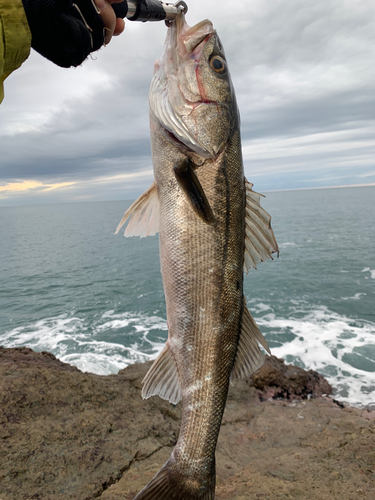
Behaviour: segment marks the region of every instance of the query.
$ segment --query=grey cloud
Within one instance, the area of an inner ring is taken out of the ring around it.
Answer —
[[[370,157],[375,153],[372,134],[375,112],[375,5],[369,1],[318,0],[312,3],[306,0],[244,0],[234,7],[221,0],[190,0],[187,20],[191,25],[207,16],[214,22],[225,48],[236,91],[242,119],[242,133],[246,154],[245,170],[252,174],[263,189],[276,189],[340,183],[360,183],[359,177],[373,183]],[[148,187],[150,176],[143,174],[151,169],[147,97],[154,60],[160,56],[166,29],[162,24],[132,25],[128,22],[126,32],[76,70],[61,70],[35,54],[6,82],[5,102],[0,111],[4,120],[0,125],[0,184],[22,179],[39,180],[43,182],[77,182],[75,186],[58,192],[13,193],[15,202],[55,200],[111,199],[132,198]],[[289,156],[285,148],[279,152],[279,143],[294,137],[297,142]],[[134,177],[104,182],[105,177],[141,172],[139,179]],[[306,136],[322,134],[321,138],[307,147]],[[348,135],[330,136],[328,132],[348,131]],[[259,148],[264,152],[248,156],[248,150]],[[9,199],[2,196],[0,203],[10,203]],[[325,151],[322,147],[325,143],[332,144]],[[297,154],[298,142],[303,151]],[[340,149],[339,142],[349,147]]]
[[[20,157],[16,156],[0,167],[0,173],[2,181],[14,181],[18,179],[39,179],[52,182],[80,179],[84,178],[85,174],[90,177],[119,174],[133,171],[141,164],[143,168],[150,163],[151,150],[147,140],[133,140],[120,143],[116,142],[112,148],[110,142],[101,149],[91,153],[88,146],[77,154],[71,154],[66,144],[59,147],[53,147],[54,155],[52,152],[42,155],[38,152],[22,160]],[[36,137],[30,136],[23,143],[24,150],[28,150],[28,144],[34,142]],[[16,139],[8,143],[9,147],[18,142]],[[107,160],[108,170],[103,166],[103,160]],[[47,138],[37,137],[41,142]],[[118,162],[110,162],[115,158]]]
[[[242,118],[242,134],[244,138],[262,137],[284,135],[301,135],[326,131],[361,128],[370,123],[375,124],[375,93],[370,89],[364,89],[359,93],[355,91],[338,92],[333,94],[276,106],[271,109],[262,109],[246,114]]]

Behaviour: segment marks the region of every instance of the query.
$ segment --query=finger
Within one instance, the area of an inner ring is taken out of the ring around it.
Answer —
[[[124,30],[125,28],[125,24],[124,20],[120,18],[116,18],[116,24],[114,32],[114,36],[120,35]]]
[[[94,0],[98,8],[104,24],[105,28],[105,38],[104,43],[107,44],[110,42],[116,26],[116,15],[109,2],[105,0]]]

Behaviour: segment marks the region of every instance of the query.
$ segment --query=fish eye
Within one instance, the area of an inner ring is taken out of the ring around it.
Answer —
[[[219,56],[215,56],[211,58],[210,63],[211,68],[217,73],[222,74],[226,72],[226,64],[224,60],[224,59]]]

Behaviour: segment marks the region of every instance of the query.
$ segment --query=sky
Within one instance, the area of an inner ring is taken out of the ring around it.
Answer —
[[[212,21],[224,45],[241,115],[241,130],[245,175],[258,192],[274,190],[375,184],[375,2],[371,0],[245,0],[238,2],[215,0],[188,0],[187,21],[191,26],[207,17]],[[0,206],[134,199],[150,186],[153,180],[148,117],[148,93],[154,62],[161,55],[167,29],[164,23],[139,23],[127,21],[125,32],[93,55],[78,68],[61,69],[32,50],[28,60],[5,81],[5,100],[0,106]]]

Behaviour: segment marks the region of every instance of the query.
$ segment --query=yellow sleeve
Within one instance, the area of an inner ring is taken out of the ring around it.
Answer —
[[[13,71],[19,67],[27,58],[30,52],[31,40],[31,35],[21,0],[0,0],[0,104],[4,98],[3,83],[6,77]]]

